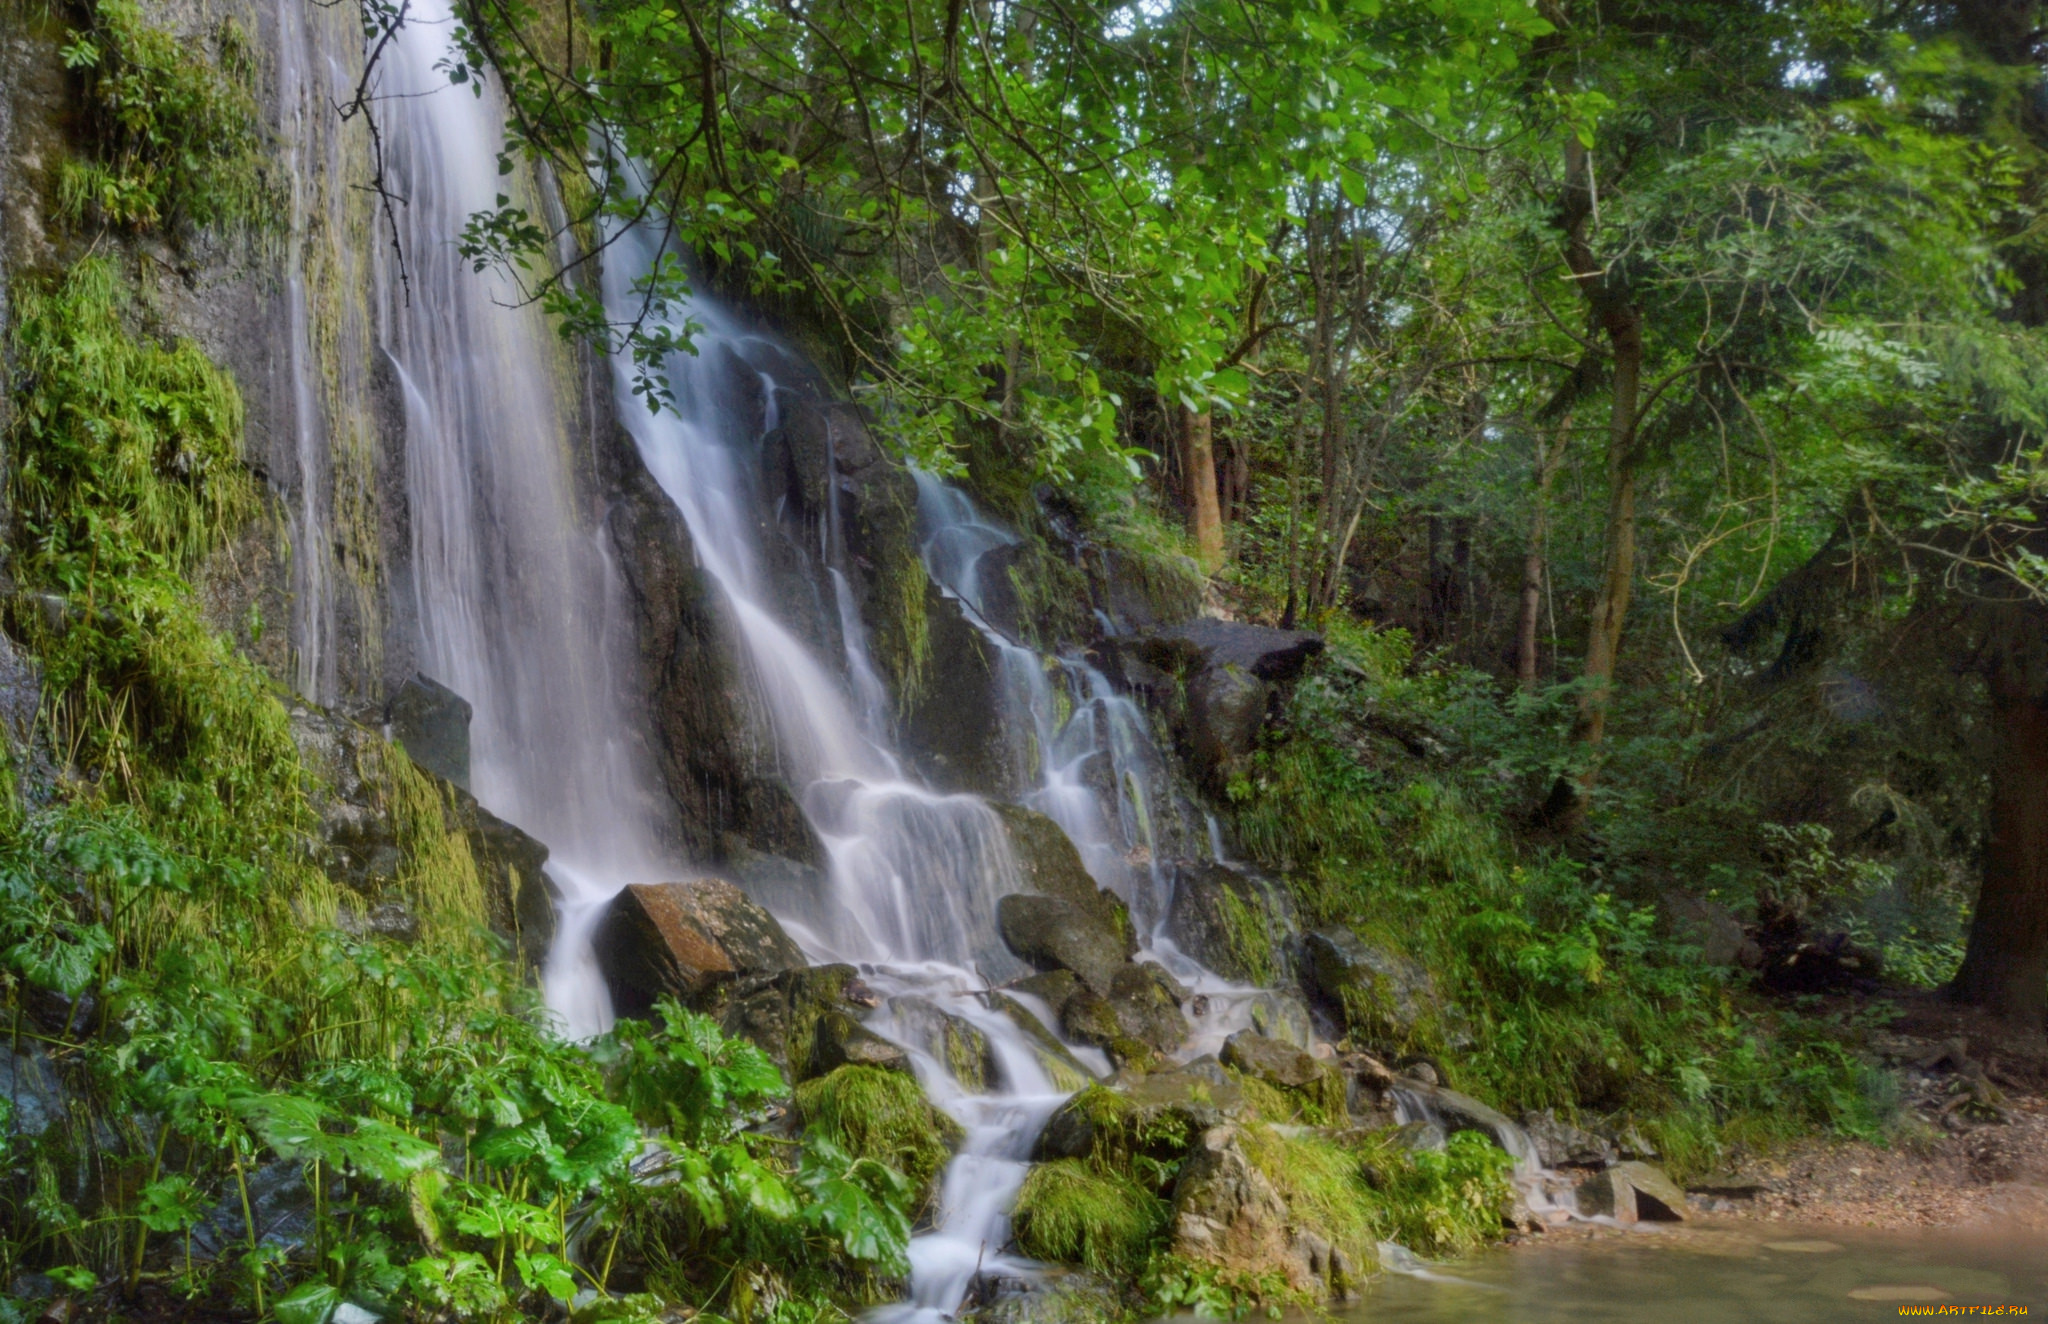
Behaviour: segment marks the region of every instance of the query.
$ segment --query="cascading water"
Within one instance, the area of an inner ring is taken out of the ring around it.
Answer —
[[[549,872],[563,892],[558,956],[546,974],[549,1000],[573,1035],[595,1033],[610,1021],[609,998],[590,961],[586,932],[598,909],[622,884],[674,874],[659,844],[660,818],[628,722],[620,599],[594,527],[573,506],[572,430],[552,384],[558,343],[535,309],[521,307],[505,282],[475,274],[455,246],[467,220],[506,187],[495,167],[503,112],[492,96],[452,86],[438,65],[451,55],[452,12],[445,0],[417,0],[377,68],[378,115],[388,149],[389,186],[406,202],[397,212],[406,276],[388,262],[380,274],[380,339],[403,393],[414,587],[419,611],[421,668],[472,703],[472,784],[480,802],[550,846]]]
[[[923,559],[930,574],[992,647],[999,659],[1018,781],[1032,786],[1025,803],[1057,822],[1076,845],[1093,879],[1125,899],[1140,933],[1147,936],[1142,956],[1163,965],[1195,995],[1188,1012],[1193,1034],[1181,1057],[1218,1051],[1229,1035],[1250,1027],[1307,1044],[1306,1009],[1267,990],[1227,982],[1181,952],[1166,932],[1173,905],[1173,878],[1164,861],[1169,839],[1184,853],[1205,841],[1214,860],[1222,860],[1220,831],[1211,816],[1196,837],[1190,812],[1175,793],[1167,761],[1142,710],[1077,649],[1043,654],[1011,638],[991,621],[985,598],[985,558],[1018,542],[1018,536],[986,519],[965,493],[922,471],[917,474]]]
[[[829,512],[823,561],[843,656],[830,666],[775,611],[751,462],[774,419],[777,385],[768,369],[752,367],[769,403],[767,418],[735,392],[733,363],[773,363],[781,356],[701,296],[685,312],[698,353],[666,365],[675,409],[654,415],[633,394],[627,364],[617,364],[617,405],[648,469],[683,514],[701,567],[723,591],[731,633],[781,769],[826,851],[828,881],[823,894],[774,898],[779,917],[814,959],[857,961],[885,1001],[874,1028],[912,1050],[913,1064],[934,1102],[962,1124],[967,1140],[944,1176],[937,1226],[911,1243],[911,1299],[884,1317],[905,1322],[951,1318],[977,1274],[1002,1267],[1008,1217],[1036,1135],[1064,1097],[1020,1026],[982,1001],[986,970],[1008,964],[992,928],[997,899],[1021,888],[1001,819],[976,796],[938,794],[909,777],[886,729],[887,705],[844,574],[834,560],[837,509]],[[965,1022],[987,1039],[994,1068],[994,1089],[979,1093],[961,1088],[907,1011],[913,1004]],[[632,275],[652,269],[656,253],[651,235],[631,230],[616,237],[606,268],[607,305],[622,311],[633,307]]]

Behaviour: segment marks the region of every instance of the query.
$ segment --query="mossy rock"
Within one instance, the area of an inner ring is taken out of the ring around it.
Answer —
[[[995,801],[991,805],[1004,824],[1014,862],[1025,890],[1039,895],[1058,898],[1076,906],[1098,924],[1120,933],[1126,957],[1136,952],[1136,932],[1124,902],[1112,892],[1099,887],[1085,865],[1075,845],[1062,828],[1049,817],[1017,804]]]
[[[1332,1013],[1341,1016],[1354,1041],[1395,1050],[1431,1045],[1442,1037],[1445,1009],[1427,969],[1386,944],[1371,941],[1347,928],[1325,928],[1310,933],[1303,939],[1304,981],[1313,997]]]
[[[1167,921],[1167,932],[1179,949],[1225,979],[1260,986],[1293,982],[1300,917],[1290,892],[1273,880],[1234,865],[1193,860],[1175,867],[1173,910]]]
[[[1102,1167],[1127,1168],[1134,1156],[1143,1156],[1161,1162],[1175,1162],[1204,1130],[1244,1115],[1247,1103],[1242,1087],[1210,1059],[1179,1069],[1157,1073],[1117,1086],[1094,1085],[1074,1095],[1053,1115],[1040,1135],[1033,1155],[1038,1159],[1087,1158]]]
[[[1092,1083],[1093,1076],[1046,1024],[1021,1003],[1000,991],[992,991],[984,996],[987,1006],[1004,1015],[1029,1038],[1040,1063],[1058,1089],[1077,1092]]]
[[[1018,1249],[1034,1259],[1080,1266],[1097,1273],[1120,1278],[1133,1277],[1167,1229],[1169,1209],[1165,1201],[1133,1177],[1077,1159],[1061,1159],[1035,1166],[1022,1185],[1012,1217]]]
[[[929,999],[916,996],[899,996],[889,1001],[895,1032],[903,1042],[939,1062],[953,1079],[969,1092],[984,1093],[993,1087],[997,1078],[997,1066],[990,1042],[982,1030],[966,1019],[947,1012]]]
[[[908,1176],[929,1201],[951,1153],[965,1137],[958,1124],[930,1103],[917,1081],[906,1073],[862,1065],[846,1065],[799,1085],[795,1092],[795,1108],[802,1126],[816,1129],[856,1157],[882,1161]]]

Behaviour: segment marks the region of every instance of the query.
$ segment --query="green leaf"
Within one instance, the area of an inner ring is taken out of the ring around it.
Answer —
[[[273,1305],[279,1324],[326,1324],[343,1301],[340,1290],[326,1283],[317,1281],[303,1284],[277,1300]]]

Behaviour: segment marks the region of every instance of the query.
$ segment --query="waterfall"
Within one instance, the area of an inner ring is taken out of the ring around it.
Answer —
[[[549,1000],[573,1035],[592,1034],[610,1022],[609,998],[590,961],[585,933],[601,906],[622,884],[673,875],[676,866],[663,853],[652,776],[633,734],[623,596],[606,559],[594,513],[576,509],[570,414],[555,385],[561,345],[536,309],[521,306],[508,281],[475,273],[455,247],[466,221],[507,189],[495,169],[504,111],[495,96],[452,85],[437,65],[452,54],[449,0],[417,0],[378,67],[378,114],[388,148],[389,187],[405,202],[396,212],[405,271],[387,257],[379,279],[379,338],[404,400],[407,484],[421,669],[472,703],[472,786],[481,803],[549,845],[549,873],[562,892],[560,958],[546,972]]]

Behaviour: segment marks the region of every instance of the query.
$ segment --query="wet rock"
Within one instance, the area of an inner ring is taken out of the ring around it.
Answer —
[[[1518,1157],[1533,1153],[1530,1141],[1520,1128],[1504,1115],[1476,1100],[1455,1091],[1397,1076],[1389,1091],[1401,1104],[1404,1112],[1416,1119],[1436,1122],[1449,1134],[1470,1131],[1485,1135],[1507,1152]]]
[[[1591,1177],[1577,1188],[1578,1212],[1590,1216],[1609,1216],[1624,1224],[1640,1221],[1682,1221],[1690,1215],[1690,1209],[1684,1191],[1658,1168],[1640,1161],[1623,1161]]]
[[[995,802],[990,805],[1003,822],[1014,861],[1026,891],[1061,899],[1078,907],[1099,925],[1124,935],[1124,955],[1130,955],[1136,951],[1135,932],[1123,901],[1110,891],[1099,887],[1087,870],[1077,848],[1062,828],[1047,816],[1015,804]]]
[[[1039,1017],[1017,1000],[999,991],[992,991],[984,995],[987,1006],[1005,1016],[1029,1038],[1042,1066],[1060,1089],[1074,1090],[1082,1088],[1093,1079],[1093,1075]]]
[[[416,765],[469,792],[470,788],[470,727],[473,709],[465,698],[424,674],[415,674],[392,697],[385,712],[386,735],[401,745]]]
[[[1311,931],[1303,940],[1306,983],[1312,997],[1334,1015],[1341,1017],[1353,1036],[1368,1043],[1402,1047],[1413,1041],[1424,1024],[1441,1018],[1442,1008],[1427,970],[1411,959],[1367,941],[1345,927]]]
[[[1060,1007],[1060,1028],[1069,1040],[1101,1048],[1117,1068],[1134,1067],[1142,1069],[1150,1064],[1156,1051],[1151,1045],[1126,1032],[1115,1005],[1081,985]]]
[[[1264,986],[1291,979],[1294,973],[1296,936],[1301,924],[1292,896],[1277,882],[1239,866],[1208,861],[1190,861],[1175,866],[1173,910],[1167,921],[1167,934],[1182,951],[1227,980]]]
[[[869,1030],[846,1012],[834,1009],[821,1013],[815,1024],[808,1067],[802,1074],[806,1079],[824,1075],[842,1066],[851,1065],[869,1066],[908,1073],[911,1069],[909,1055],[902,1047]]]
[[[1202,1132],[1245,1115],[1243,1091],[1211,1058],[1179,1068],[1083,1090],[1066,1101],[1042,1130],[1033,1155],[1034,1161],[1087,1157],[1103,1143],[1133,1144],[1163,1157],[1173,1157]]]
[[[0,1040],[0,1096],[11,1106],[5,1133],[10,1136],[34,1138],[41,1135],[65,1115],[67,1107],[67,1095],[46,1051],[32,1040],[23,1039],[17,1049]]]
[[[1520,1124],[1534,1146],[1537,1158],[1546,1168],[1571,1167],[1603,1168],[1616,1159],[1612,1145],[1600,1136],[1559,1120],[1553,1110],[1525,1113]]]
[[[1145,646],[1163,660],[1154,663],[1170,670],[1185,671],[1195,662],[1203,666],[1235,668],[1268,683],[1285,683],[1296,679],[1311,659],[1325,650],[1323,638],[1310,632],[1274,628],[1214,618],[1200,618],[1158,633],[1149,639]]]
[[[1236,667],[1211,667],[1202,669],[1187,685],[1188,705],[1187,744],[1198,774],[1211,785],[1220,785],[1235,762],[1251,753],[1265,721],[1273,693],[1267,683]]]
[[[1443,1127],[1434,1121],[1418,1121],[1399,1125],[1389,1132],[1388,1139],[1399,1148],[1410,1151],[1441,1151],[1447,1147],[1448,1137]]]
[[[1595,1129],[1621,1159],[1655,1161],[1662,1156],[1632,1121],[1621,1118],[1603,1123]]]
[[[1277,697],[1277,687],[1290,683],[1324,644],[1316,635],[1206,618],[1116,644],[1116,665],[1132,685],[1165,711],[1196,775],[1212,792],[1220,791],[1238,761],[1251,751]]]
[[[919,996],[900,996],[890,1001],[890,1012],[901,1041],[935,1059],[963,1088],[976,1093],[987,1092],[997,1080],[997,1067],[988,1037],[972,1023],[946,1011],[930,1000]]]
[[[857,1019],[880,1004],[877,996],[862,982],[853,966],[840,964],[787,970],[773,975],[736,982],[729,988],[720,1027],[727,1036],[744,1037],[763,1049],[793,1082],[805,1079],[813,1054],[817,1026],[824,1013],[837,1010]]]
[[[300,1163],[280,1160],[258,1166],[248,1175],[248,1218],[245,1214],[240,1191],[230,1184],[228,1193],[190,1230],[190,1243],[195,1256],[210,1259],[226,1253],[244,1252],[252,1224],[258,1245],[290,1252],[304,1248],[312,1231],[313,1200]]]
[[[689,1006],[706,1006],[721,985],[752,975],[772,974],[805,966],[803,954],[775,919],[729,882],[717,878],[692,881],[629,885],[610,902],[593,935],[593,948],[620,1015],[642,1016],[665,994]]]
[[[1114,1284],[1095,1275],[1053,1268],[1028,1277],[990,1274],[980,1281],[962,1319],[969,1324],[1098,1324],[1102,1321],[1120,1318],[1125,1314],[1124,1301]]]
[[[399,816],[401,770],[406,756],[378,733],[336,712],[296,703],[290,710],[292,735],[309,772],[309,799],[320,824],[315,853],[328,875],[359,898],[357,930],[410,939],[417,925],[398,912],[410,913],[414,898],[398,887],[405,863]],[[468,850],[482,885],[485,920],[494,933],[510,941],[530,970],[540,969],[556,932],[556,893],[543,868],[550,852],[542,843],[484,809],[468,792],[414,763],[440,801],[441,826]],[[408,829],[417,833],[424,826],[414,819]]]
[[[1097,997],[1111,997],[1118,971],[1125,965],[1132,949],[1128,934],[1111,927],[1080,905],[1061,898],[1018,893],[1000,898],[997,914],[998,932],[1011,952],[1040,971],[1071,970]]]
[[[1246,1075],[1282,1088],[1303,1089],[1315,1085],[1327,1070],[1308,1053],[1249,1031],[1244,1031],[1231,1036],[1223,1049],[1222,1062]]]

